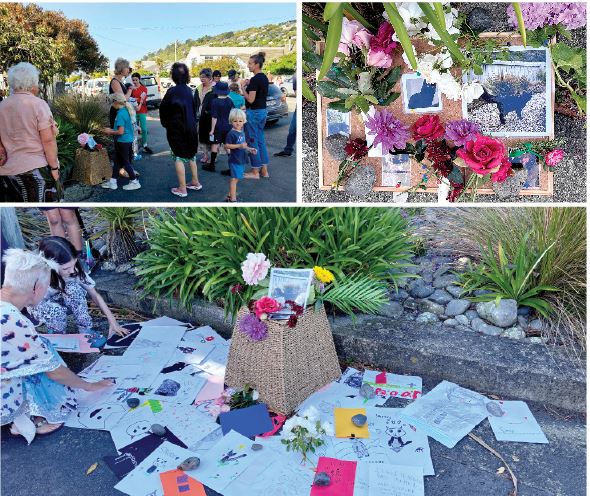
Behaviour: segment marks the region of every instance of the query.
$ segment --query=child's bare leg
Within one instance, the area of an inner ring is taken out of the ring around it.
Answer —
[[[189,163],[190,168],[192,176],[192,181],[191,179],[190,185],[195,186],[199,186],[200,184],[198,177],[198,170],[196,160],[191,160]]]
[[[176,172],[179,184],[178,188],[182,193],[186,193],[186,186],[185,167],[183,162],[179,160],[178,159],[175,163]]]
[[[251,179],[259,179],[260,177],[260,169],[262,168],[252,168],[250,172],[244,174],[244,178]]]
[[[236,178],[231,178],[230,183],[230,194],[229,194],[231,201],[236,201],[237,199],[237,189],[238,179]]]

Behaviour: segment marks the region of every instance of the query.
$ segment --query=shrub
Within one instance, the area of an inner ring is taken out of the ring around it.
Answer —
[[[136,242],[136,232],[138,229],[138,222],[142,217],[143,209],[134,207],[100,207],[92,210],[94,217],[91,224],[96,231],[92,237],[95,238],[105,236],[106,240],[107,248],[110,258],[114,263],[119,264],[125,263],[131,260],[140,252]]]
[[[100,136],[104,127],[108,125],[108,117],[109,107],[105,100],[99,96],[95,97],[91,97],[75,94],[64,94],[55,98],[52,103],[52,109],[55,116],[70,124],[77,134],[84,133],[92,134],[96,136]]]
[[[78,134],[73,126],[68,122],[58,117],[57,116],[56,121],[59,131],[59,133],[56,139],[58,150],[58,157],[60,164],[60,175],[63,183],[64,182],[70,179],[75,163],[75,153],[78,147],[80,146],[77,141]]]
[[[371,208],[335,208],[267,207],[263,208],[208,208],[176,209],[176,213],[161,212],[150,219],[148,231],[149,249],[137,256],[139,283],[145,293],[165,297],[178,296],[182,304],[188,307],[195,296],[200,295],[210,300],[224,301],[226,314],[236,315],[240,302],[230,291],[230,287],[238,282],[244,286],[243,299],[248,300],[253,294],[252,287],[244,285],[241,274],[241,265],[249,252],[264,253],[275,267],[309,268],[318,265],[328,269],[341,279],[358,274],[375,280],[394,284],[407,275],[400,270],[409,264],[412,253],[412,238],[407,222],[399,215],[399,210]]]

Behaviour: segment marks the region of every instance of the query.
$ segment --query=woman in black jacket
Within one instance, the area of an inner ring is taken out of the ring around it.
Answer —
[[[190,74],[187,66],[182,63],[174,63],[171,69],[171,77],[176,85],[168,89],[160,106],[160,121],[163,127],[166,128],[167,138],[175,164],[179,186],[171,189],[172,194],[181,197],[186,197],[188,189],[197,191],[203,188],[199,181],[196,160],[196,156],[198,148],[198,137],[196,117],[196,110],[192,92],[188,84],[190,80]],[[185,169],[186,163],[191,167],[192,179],[190,183],[186,184]]]

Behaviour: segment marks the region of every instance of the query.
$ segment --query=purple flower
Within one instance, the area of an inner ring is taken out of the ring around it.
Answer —
[[[365,123],[368,130],[368,134],[375,136],[373,143],[373,147],[381,143],[383,153],[395,148],[401,150],[405,148],[410,136],[410,132],[408,127],[400,121],[394,118],[393,114],[389,111],[385,109],[381,111],[375,110],[373,117],[369,116]]]
[[[586,25],[586,4],[581,2],[577,3],[572,2],[570,3],[520,3],[522,13],[525,26],[527,29],[532,30],[546,26],[561,24],[568,29],[575,29]],[[507,9],[508,19],[515,27],[518,26],[513,6],[509,5]]]
[[[465,119],[458,120],[446,123],[445,139],[452,141],[458,146],[464,146],[468,141],[475,140],[480,130],[480,125]]]
[[[268,330],[266,324],[263,322],[252,313],[248,313],[248,314],[241,318],[239,322],[239,327],[242,332],[248,336],[254,341],[259,341],[265,338],[267,335]]]

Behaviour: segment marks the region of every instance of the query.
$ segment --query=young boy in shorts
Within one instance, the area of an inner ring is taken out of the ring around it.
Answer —
[[[215,172],[215,163],[219,149],[219,144],[224,144],[227,133],[231,130],[231,126],[229,122],[229,118],[230,112],[234,107],[232,100],[228,98],[229,90],[227,82],[219,81],[213,88],[213,92],[218,96],[211,101],[211,115],[212,119],[211,128],[209,135],[211,146],[211,156],[209,164],[203,166],[203,170],[211,172]],[[226,175],[230,175],[228,170]]]
[[[246,119],[246,115],[243,110],[234,108],[229,115],[229,122],[233,128],[227,134],[225,146],[230,153],[228,161],[231,175],[229,192],[226,198],[226,202],[237,202],[237,182],[244,177],[244,168],[248,160],[247,153],[256,154],[257,150],[254,148],[248,147],[243,129]]]

